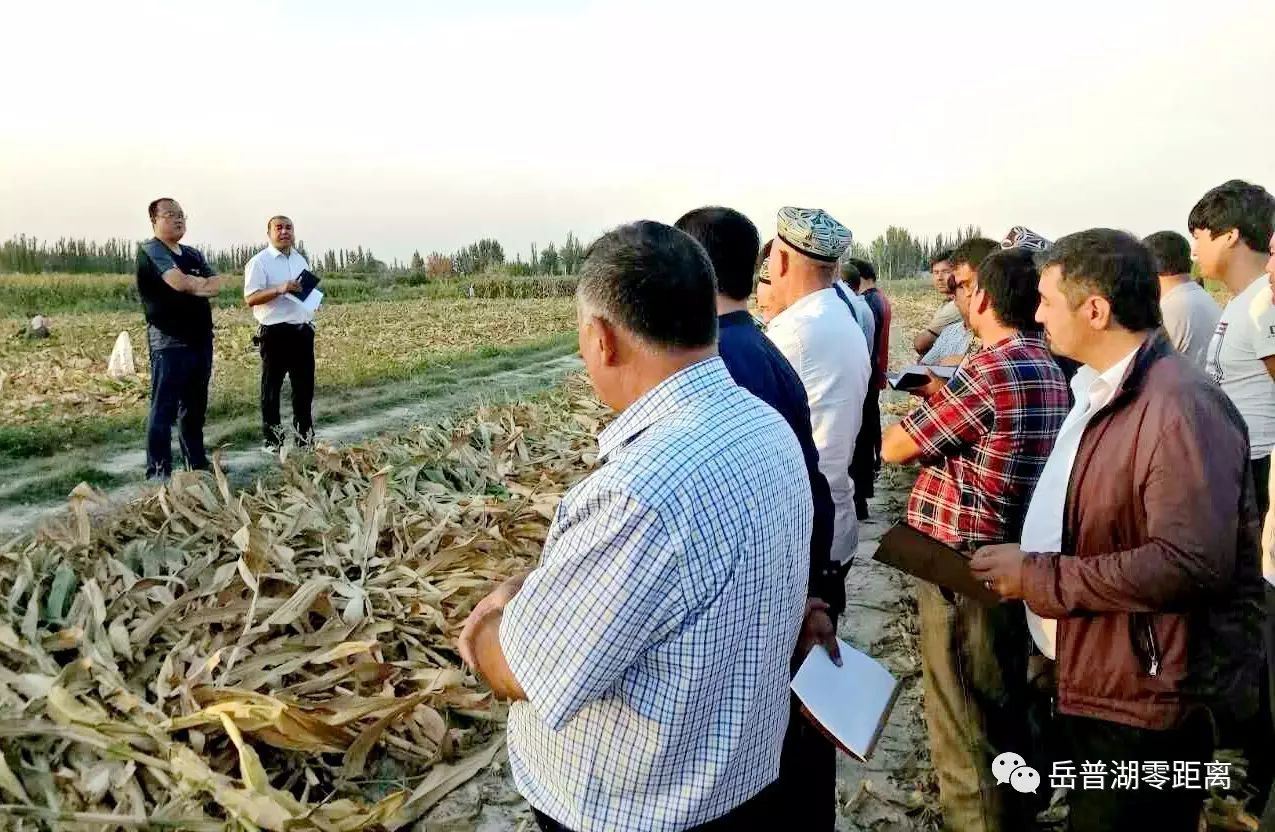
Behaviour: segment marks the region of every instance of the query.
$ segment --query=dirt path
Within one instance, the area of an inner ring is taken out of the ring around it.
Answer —
[[[530,357],[530,362],[520,367],[466,377],[413,398],[403,398],[411,393],[405,384],[359,392],[353,401],[315,402],[319,441],[340,445],[374,435],[392,432],[438,416],[472,407],[479,403],[521,398],[559,383],[564,377],[582,366],[577,355],[558,349]],[[144,491],[145,452],[141,447],[108,452],[92,462],[95,469],[127,482],[107,490],[102,511],[126,502]],[[257,437],[222,444],[223,464],[236,485],[245,485],[278,462],[260,451]],[[62,510],[64,498],[25,504],[0,504],[0,537],[17,533],[50,512]],[[36,462],[24,471],[10,472],[0,490],[0,498],[38,479],[55,476],[68,465],[55,459]],[[343,415],[333,420],[325,419],[325,407],[337,407]],[[214,432],[221,426],[209,425],[210,445],[216,441]]]
[[[848,608],[839,625],[839,635],[854,646],[883,660],[905,685],[873,758],[865,765],[843,755],[838,760],[838,832],[927,832],[937,829],[936,792],[932,783],[922,713],[916,604],[908,577],[870,560],[880,538],[901,514],[913,476],[905,471],[885,471],[878,483],[876,497],[870,502],[873,519],[862,527],[858,558],[847,579]],[[514,787],[503,755],[487,771],[448,796],[415,827],[415,832],[530,832],[537,829],[526,804]]]

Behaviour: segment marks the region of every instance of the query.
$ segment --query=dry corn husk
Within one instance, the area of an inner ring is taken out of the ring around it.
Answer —
[[[483,411],[465,421],[421,427],[387,441],[339,450],[321,447],[303,461],[286,463],[281,483],[233,494],[223,473],[176,475],[168,486],[108,517],[91,517],[92,490],[77,487],[65,518],[0,549],[0,824],[5,829],[174,827],[184,829],[357,830],[402,827],[492,761],[500,746],[503,710],[459,662],[453,643],[465,615],[496,581],[535,561],[561,494],[592,466],[603,409],[578,381],[534,402]]]

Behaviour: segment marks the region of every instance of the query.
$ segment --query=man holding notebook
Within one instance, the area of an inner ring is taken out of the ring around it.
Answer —
[[[934,382],[919,407],[885,433],[882,457],[893,464],[920,461],[923,467],[909,500],[908,525],[954,548],[971,553],[981,545],[1018,539],[1026,504],[1068,410],[1068,385],[1046,346],[1035,320],[1037,276],[1030,251],[1005,250],[992,240],[973,239],[954,252],[957,306],[984,347],[968,357],[948,383]],[[990,764],[1000,752],[1026,750],[1027,629],[1021,613],[1006,606],[988,607],[930,584],[921,584],[919,598],[925,713],[945,828],[973,832],[996,832],[1026,829],[1030,808],[1012,789],[997,786]]]
[[[262,360],[261,403],[264,449],[272,453],[280,449],[285,437],[281,424],[280,397],[285,375],[291,379],[293,423],[299,442],[308,443],[313,432],[312,405],[315,377],[314,338],[314,312],[300,297],[313,289],[314,278],[304,256],[294,249],[294,223],[286,216],[274,216],[268,222],[269,246],[250,259],[245,267],[244,297],[260,326],[258,338]]]
[[[1171,761],[1201,769],[1212,757],[1215,728],[1256,713],[1262,657],[1257,549],[1258,518],[1244,421],[1222,390],[1174,349],[1161,327],[1157,280],[1149,251],[1127,232],[1095,228],[1062,238],[1050,252],[1040,281],[1040,315],[1053,349],[1084,364],[1073,380],[1076,399],[1033,495],[1020,542],[980,548],[971,565],[975,574],[1005,599],[1023,599],[1033,615],[1032,633],[1042,651],[1058,661],[1057,733],[1065,747],[1053,757],[1079,766],[1085,761]],[[1069,831],[1084,832],[1145,828],[1163,832],[1196,832],[1205,792],[1199,781],[1172,789],[1115,789],[1107,778],[1101,787],[1068,791]]]

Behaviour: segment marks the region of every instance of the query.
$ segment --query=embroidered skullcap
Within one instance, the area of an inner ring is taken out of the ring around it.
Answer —
[[[821,209],[809,209],[793,207],[783,207],[777,215],[777,234],[787,244],[813,259],[834,263],[850,246],[852,239],[852,231]]]
[[[1023,249],[1034,252],[1047,252],[1052,246],[1052,242],[1023,226],[1014,226],[1007,234],[1001,243],[1001,249]]]

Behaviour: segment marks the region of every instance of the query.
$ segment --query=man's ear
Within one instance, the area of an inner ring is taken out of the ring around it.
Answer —
[[[1103,331],[1109,327],[1113,319],[1110,300],[1099,296],[1092,296],[1086,300],[1084,310],[1086,322],[1093,331]]]
[[[592,335],[595,339],[598,357],[604,366],[615,366],[620,363],[621,356],[620,354],[623,347],[622,340],[616,327],[608,320],[595,316],[592,320]]]
[[[985,313],[990,307],[990,296],[984,291],[980,289],[975,289],[975,297],[970,300],[975,305],[974,310],[979,314]]]
[[[779,258],[779,276],[787,276],[791,266],[789,253],[781,248],[777,251]]]

